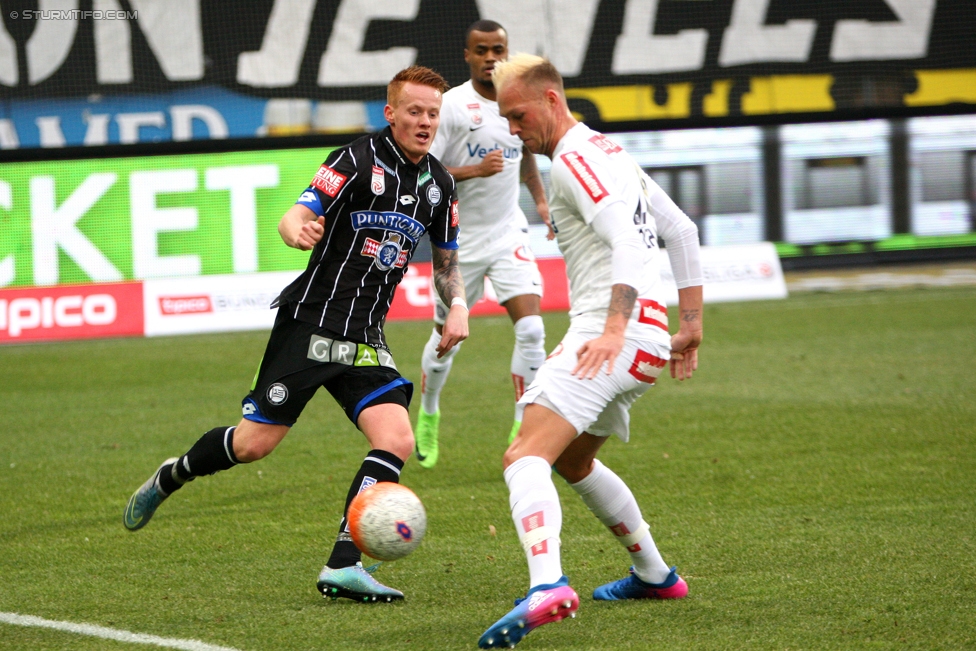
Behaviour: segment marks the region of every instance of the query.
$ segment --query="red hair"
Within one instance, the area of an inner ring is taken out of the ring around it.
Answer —
[[[387,103],[394,108],[398,104],[402,88],[407,83],[413,83],[434,88],[442,94],[451,87],[440,74],[430,68],[415,65],[404,69],[397,73],[387,86]]]

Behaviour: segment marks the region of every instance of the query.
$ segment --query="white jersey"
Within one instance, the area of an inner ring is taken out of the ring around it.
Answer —
[[[519,206],[520,174],[523,146],[519,138],[510,134],[508,121],[499,115],[498,103],[478,95],[470,80],[444,93],[440,124],[429,152],[447,167],[458,167],[479,164],[489,151],[500,149],[504,156],[504,171],[489,177],[470,179],[457,184],[460,217],[459,256],[463,259],[478,258],[495,250],[495,245],[508,240],[513,231],[519,233],[527,229],[527,220]]]
[[[603,332],[612,291],[612,249],[590,225],[600,212],[618,202],[633,216],[632,237],[641,239],[643,271],[639,276],[638,300],[627,328],[627,336],[659,343],[666,347],[670,345],[664,289],[660,276],[659,231],[668,243],[694,238],[694,262],[697,263],[697,229],[625,151],[605,136],[580,123],[568,130],[553,151],[549,202],[550,214],[557,233],[557,241],[565,260],[570,283],[571,321],[572,328]],[[688,274],[677,268],[675,274],[680,287],[701,283],[700,272]]]

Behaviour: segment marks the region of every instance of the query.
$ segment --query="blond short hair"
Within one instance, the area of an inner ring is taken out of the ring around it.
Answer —
[[[563,80],[561,75],[550,61],[542,57],[524,53],[517,53],[504,62],[496,63],[492,75],[492,81],[496,91],[501,92],[506,85],[517,79],[531,86],[544,87],[550,86],[562,92],[563,88]]]

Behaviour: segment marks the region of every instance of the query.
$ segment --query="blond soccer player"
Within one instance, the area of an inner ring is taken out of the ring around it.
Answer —
[[[551,476],[554,467],[627,551],[633,568],[626,577],[598,587],[592,596],[599,600],[683,598],[689,590],[684,580],[664,562],[631,491],[621,478],[595,458],[611,434],[626,442],[629,437],[629,409],[670,363],[672,378],[688,379],[697,367],[697,350],[702,338],[702,282],[697,227],[615,142],[574,119],[568,108],[560,74],[550,62],[531,55],[517,55],[495,67],[494,78],[500,113],[528,149],[552,159],[549,210],[571,286],[570,328],[523,395],[524,416],[518,433],[502,459],[512,517],[529,566],[529,591],[516,607],[490,627],[478,641],[481,648],[512,647],[535,627],[575,615],[579,599],[562,570],[560,558],[561,505]],[[665,239],[679,294],[679,330],[670,336],[664,294],[659,271],[659,238]]]

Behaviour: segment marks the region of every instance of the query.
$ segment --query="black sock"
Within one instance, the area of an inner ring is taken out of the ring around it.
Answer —
[[[214,474],[219,471],[228,469],[239,463],[233,451],[233,436],[235,427],[222,426],[206,432],[176,463],[162,468],[159,477],[159,485],[166,494],[170,494],[181,487],[184,483],[198,476]]]
[[[347,497],[337,538],[327,565],[334,570],[350,566],[360,561],[361,553],[355,546],[347,529],[345,515],[353,498],[362,490],[378,482],[388,482],[399,483],[399,476],[404,464],[402,460],[392,453],[381,450],[371,450],[367,455],[362,464],[350,487]]]

